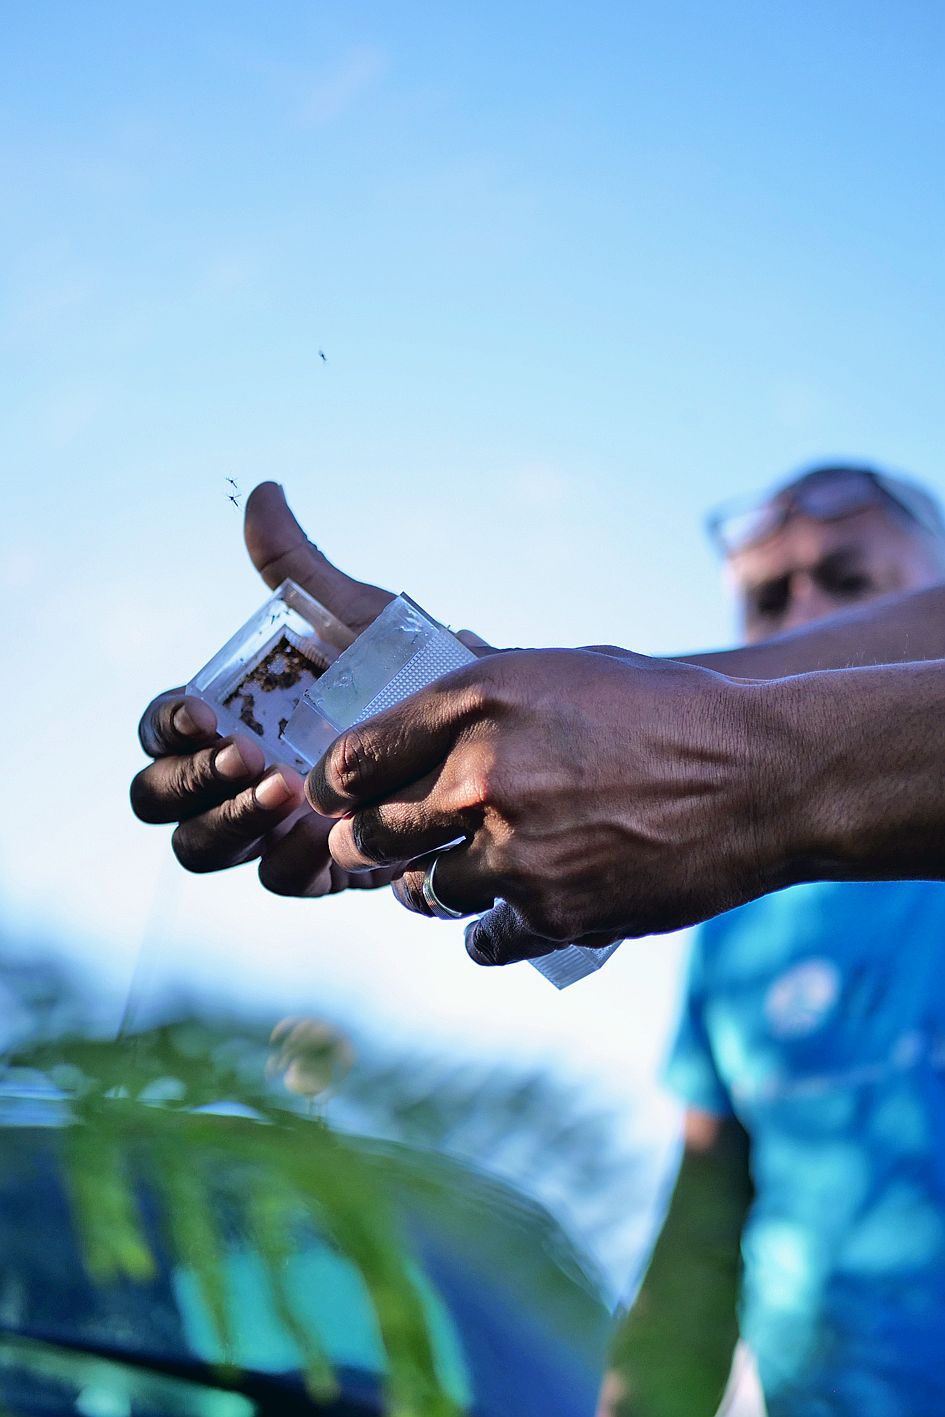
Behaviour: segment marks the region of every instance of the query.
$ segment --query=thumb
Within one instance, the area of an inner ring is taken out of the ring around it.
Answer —
[[[536,935],[527,925],[518,911],[505,900],[497,900],[494,907],[466,926],[464,934],[467,953],[477,964],[491,966],[540,957],[561,947],[559,943]]]
[[[252,562],[270,588],[274,588],[287,578],[292,579],[354,631],[359,632],[375,619],[393,597],[391,593],[348,576],[332,564],[307,537],[288,505],[282,487],[273,482],[263,482],[252,491],[246,503],[244,526],[244,539]]]

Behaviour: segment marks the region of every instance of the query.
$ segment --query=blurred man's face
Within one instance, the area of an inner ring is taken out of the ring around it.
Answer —
[[[801,515],[794,516],[770,539],[729,556],[728,565],[736,589],[745,640],[749,643],[808,624],[849,607],[887,595],[923,587],[945,579],[945,547],[894,511],[876,504],[838,520],[822,523]]]

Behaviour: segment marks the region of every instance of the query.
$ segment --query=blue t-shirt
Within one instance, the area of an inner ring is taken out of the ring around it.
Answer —
[[[682,1016],[668,1066],[669,1083],[689,1105],[720,1115],[735,1115],[750,1135],[755,1198],[743,1236],[742,1334],[755,1351],[771,1417],[940,1417],[945,1413],[945,886],[927,882],[811,885],[771,895],[703,925],[695,937]]]

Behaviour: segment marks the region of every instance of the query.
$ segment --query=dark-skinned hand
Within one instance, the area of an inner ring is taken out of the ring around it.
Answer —
[[[219,736],[212,708],[178,689],[161,694],[147,707],[138,729],[143,750],[154,760],[131,783],[131,802],[137,817],[148,823],[177,823],[171,842],[181,865],[194,872],[216,871],[258,858],[261,883],[275,893],[297,896],[320,896],[350,887],[363,888],[387,884],[395,873],[390,869],[352,876],[331,860],[326,844],[331,823],[313,812],[304,799],[302,778],[290,766],[278,765],[265,772],[263,750],[251,735]],[[289,508],[280,486],[263,482],[247,499],[244,532],[248,553],[267,586],[274,588],[290,577],[330,609],[356,634],[366,627],[392,598],[388,591],[354,580],[335,568],[308,539]]]
[[[332,858],[347,873],[410,862],[393,887],[404,906],[429,916],[421,888],[430,853],[461,837],[464,843],[438,857],[435,884],[440,901],[463,914],[486,913],[467,930],[467,949],[478,962],[495,964],[543,954],[572,942],[598,947],[626,937],[678,929],[786,882],[775,878],[791,855],[780,826],[791,777],[782,768],[791,740],[767,722],[755,686],[699,667],[630,654],[572,650],[522,650],[484,658],[339,737],[307,779],[307,793],[318,813],[337,818],[328,840]]]

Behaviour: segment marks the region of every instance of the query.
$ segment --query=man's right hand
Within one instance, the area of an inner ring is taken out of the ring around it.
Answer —
[[[261,883],[275,893],[298,896],[319,896],[350,887],[367,888],[388,884],[397,872],[388,870],[350,875],[332,862],[326,845],[331,824],[306,804],[300,774],[283,764],[266,771],[261,746],[246,734],[220,738],[213,710],[202,701],[175,690],[161,694],[147,708],[139,726],[141,745],[154,762],[135,777],[131,787],[132,808],[141,820],[152,823],[176,823],[172,846],[183,867],[196,872],[215,871],[258,858]],[[289,508],[280,486],[263,482],[247,500],[244,529],[247,550],[257,570],[271,589],[290,577],[321,602],[356,634],[372,622],[392,597],[389,591],[352,579],[332,565],[309,540]]]

